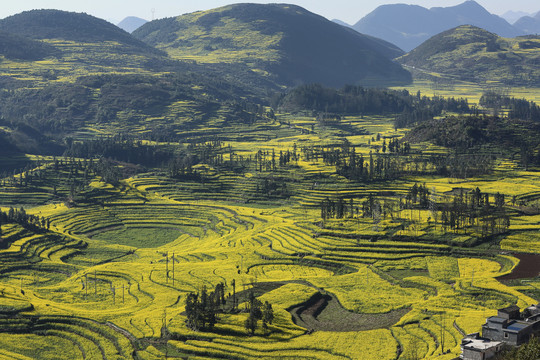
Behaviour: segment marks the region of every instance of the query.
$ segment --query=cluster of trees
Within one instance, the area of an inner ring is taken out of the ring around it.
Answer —
[[[225,287],[223,283],[216,284],[215,291],[208,292],[204,286],[200,294],[191,293],[187,295],[185,302],[186,306],[186,326],[194,331],[202,331],[206,330],[210,331],[219,322],[219,314],[225,313],[225,306],[227,302],[225,298]],[[263,303],[254,296],[253,292],[250,291],[246,311],[249,315],[245,322],[245,329],[253,336],[258,326],[258,322],[262,319],[262,326],[266,333],[268,329],[268,324],[272,324],[274,317],[272,305],[268,302]],[[232,312],[237,312],[237,300],[233,281],[232,307],[228,310]]]
[[[327,165],[335,166],[337,173],[351,180],[360,181],[365,181],[384,180],[396,178],[407,171],[409,161],[399,155],[407,155],[410,150],[410,146],[407,142],[399,145],[392,141],[392,150],[400,152],[389,153],[390,148],[383,142],[384,153],[380,153],[374,154],[370,152],[369,156],[366,160],[362,154],[357,154],[355,147],[346,142],[342,143],[341,146],[321,147],[303,147],[301,150],[306,161],[317,161],[321,160]]]
[[[430,193],[429,189],[425,185],[420,185],[414,184],[407,194],[405,204],[401,204],[401,208],[414,208],[430,210],[435,224],[440,223],[444,230],[456,231],[471,228],[483,238],[494,235],[506,232],[510,225],[510,218],[505,208],[505,195],[500,193],[493,194],[483,193],[478,187],[473,191],[466,193],[462,190],[457,194],[449,196],[443,196]]]
[[[268,176],[270,177],[265,177],[257,183],[256,192],[268,198],[272,197],[275,198],[288,198],[291,194],[287,185],[286,178],[273,176]]]
[[[540,359],[540,339],[537,337],[532,337],[530,341],[524,344],[517,348],[514,348],[502,354],[495,357],[496,360],[535,360]]]
[[[355,205],[354,198],[347,199],[341,198],[333,200],[327,197],[320,202],[321,218],[324,220],[334,218],[338,219],[359,217],[372,218],[376,223],[390,215],[393,219],[402,217],[401,210],[411,209],[411,218],[406,220],[413,220],[413,210],[429,210],[431,214],[428,223],[434,222],[435,226],[439,224],[444,231],[457,231],[462,230],[476,234],[482,238],[507,232],[510,225],[510,218],[505,207],[505,195],[500,193],[492,194],[484,193],[478,188],[467,193],[463,191],[453,195],[441,195],[429,190],[426,184],[415,184],[407,192],[405,196],[398,199],[377,199],[371,192],[359,206]]]
[[[256,330],[258,326],[258,322],[262,319],[262,327],[265,332],[268,330],[268,324],[272,324],[274,317],[273,309],[271,304],[267,300],[264,304],[254,296],[253,292],[250,292],[247,310],[249,314],[245,322],[245,328],[249,331],[250,335],[254,335]]]
[[[40,231],[46,229],[50,229],[50,219],[33,215],[27,214],[24,208],[16,209],[11,206],[7,212],[0,211],[0,237],[2,234],[1,224],[16,223],[28,229],[35,231]]]
[[[422,97],[418,91],[416,98],[418,103],[413,107],[405,109],[395,118],[394,125],[396,129],[409,127],[413,125],[427,121],[441,115],[445,112],[449,112],[461,114],[470,114],[473,110],[468,104],[467,99],[443,98],[445,97],[435,96],[430,98],[423,96]]]
[[[436,169],[435,173],[439,175],[463,179],[488,174],[492,172],[495,161],[495,156],[478,153],[454,153],[446,156],[433,155],[429,157],[429,161]]]
[[[481,98],[479,104],[484,107],[492,110],[495,115],[499,115],[506,110],[508,115],[507,115],[509,119],[513,119],[528,120],[537,122],[540,121],[540,107],[535,102],[524,99],[520,99],[508,96],[507,92],[491,90],[484,93]]]
[[[403,127],[415,122],[428,120],[440,115],[445,111],[461,113],[468,113],[470,109],[466,99],[446,99],[438,96],[431,98],[424,96],[419,92],[415,95],[411,95],[407,90],[397,91],[385,89],[377,89],[348,85],[340,89],[326,88],[317,84],[311,84],[300,86],[274,100],[273,107],[288,111],[294,111],[311,110],[317,114],[322,113],[335,114],[326,118],[340,119],[339,115],[397,114],[401,114],[396,121],[396,127]]]
[[[87,159],[104,157],[119,161],[133,163],[148,166],[155,166],[169,161],[173,155],[172,151],[169,151],[162,147],[147,145],[143,145],[142,141],[126,135],[117,135],[93,140],[74,141],[70,138],[65,139],[67,148],[63,155],[67,157],[85,158]]]
[[[204,286],[200,294],[191,293],[187,295],[185,302],[186,308],[186,326],[194,331],[198,331],[210,329],[214,327],[218,320],[218,313],[223,312],[223,306],[226,304],[224,294],[224,284],[219,282],[216,286],[214,291],[208,292]]]
[[[401,142],[392,139],[387,147],[383,139],[383,152],[371,153],[366,159],[363,154],[357,154],[355,148],[345,141],[341,146],[323,147],[302,147],[302,153],[307,161],[316,161],[321,160],[327,165],[336,166],[336,173],[350,180],[365,182],[393,180],[405,175],[435,174],[459,178],[464,178],[489,173],[492,169],[494,160],[492,156],[488,156],[481,154],[462,154],[456,153],[446,156],[434,154],[410,154],[410,144],[405,141]]]
[[[430,192],[426,185],[427,184],[423,184],[419,185],[415,183],[408,192],[405,198],[406,202],[405,206],[409,208],[414,206],[416,204],[425,209],[428,208],[430,199]]]
[[[412,142],[429,142],[454,149],[456,154],[446,159],[440,159],[444,162],[450,162],[454,168],[464,167],[477,168],[476,173],[483,173],[490,168],[482,165],[482,163],[489,164],[493,163],[493,152],[491,148],[490,155],[483,155],[478,149],[486,145],[492,146],[503,152],[513,151],[520,154],[519,158],[522,165],[526,168],[531,165],[540,165],[540,122],[515,119],[507,119],[495,116],[480,115],[482,116],[451,116],[426,122],[417,126],[407,135],[405,139]],[[457,171],[459,177],[464,177],[474,175],[469,171]]]
[[[386,143],[384,139],[383,142],[382,152],[385,153],[387,149],[391,153],[407,154],[410,153],[411,148],[409,143],[407,142],[400,141],[396,138],[391,138],[388,143],[388,145],[386,148]]]
[[[321,218],[324,220],[331,218],[335,218],[340,219],[347,217],[353,217],[355,212],[354,199],[350,198],[348,203],[346,199],[340,198],[335,202],[327,197],[320,203],[321,214]],[[355,210],[358,212],[358,209]]]
[[[28,169],[20,171],[14,170],[12,175],[5,172],[1,173],[0,185],[3,187],[11,186],[14,187],[26,187],[31,186],[34,182],[38,180],[42,180],[45,176],[45,172],[40,168],[34,170]]]
[[[490,204],[490,194],[481,192],[477,187],[476,190],[466,195],[461,192],[459,195],[454,196],[452,201],[437,205],[440,209],[440,220],[442,225],[445,230],[448,228],[455,231],[472,227],[482,238],[506,232],[510,226],[510,219],[505,208],[505,195],[498,193],[493,195],[494,203]]]

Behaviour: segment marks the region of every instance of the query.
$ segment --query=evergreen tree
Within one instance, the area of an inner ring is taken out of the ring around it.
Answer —
[[[258,321],[263,318],[263,314],[261,310],[262,302],[254,296],[253,292],[250,292],[249,299],[249,315],[245,322],[245,328],[249,331],[250,335],[254,335],[257,327]]]

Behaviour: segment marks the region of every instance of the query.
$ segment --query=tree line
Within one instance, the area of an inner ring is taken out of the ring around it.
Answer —
[[[431,98],[424,96],[418,91],[414,96],[406,90],[397,90],[366,88],[359,86],[348,85],[340,89],[326,88],[318,84],[300,85],[288,93],[280,95],[273,100],[272,106],[277,109],[289,112],[308,110],[317,114],[356,115],[385,114],[402,114],[396,118],[396,127],[404,127],[415,122],[428,120],[441,115],[443,111],[461,113],[470,113],[470,108],[466,99],[445,98],[437,96]]]
[[[467,192],[462,190],[452,195],[439,194],[435,191],[430,189],[424,184],[415,183],[404,196],[392,199],[386,197],[381,199],[369,192],[364,201],[359,202],[353,198],[340,198],[332,200],[328,197],[320,202],[320,216],[323,221],[328,219],[357,218],[372,218],[376,224],[389,216],[393,219],[400,219],[408,213],[402,210],[410,210],[410,218],[405,220],[414,221],[413,211],[428,210],[430,215],[426,222],[435,226],[439,226],[446,232],[452,231],[456,233],[460,231],[471,234],[477,234],[480,239],[507,232],[510,226],[510,217],[505,206],[506,202],[505,195],[500,193],[492,194],[483,192],[478,188]]]
[[[26,210],[22,207],[18,209],[12,207],[11,206],[7,212],[0,211],[0,238],[2,235],[2,224],[16,223],[30,230],[37,232],[50,229],[50,219],[47,218],[29,214],[27,214]]]

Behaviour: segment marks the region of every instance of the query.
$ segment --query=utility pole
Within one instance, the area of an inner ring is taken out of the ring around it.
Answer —
[[[369,270],[367,266],[366,269],[366,285],[369,285]]]
[[[88,273],[86,273],[85,276],[85,296],[87,299],[88,293]]]
[[[111,285],[110,291],[112,292],[113,296],[113,305],[115,305],[115,298],[116,288],[112,286],[113,285],[111,281]]]
[[[175,282],[175,254],[173,251],[172,260],[172,282],[174,288]]]
[[[166,254],[166,283],[168,283],[169,273],[168,274],[169,269],[168,271],[169,262],[168,251]]]
[[[444,335],[445,337],[444,330],[444,313],[441,313],[441,354],[445,353],[444,352]]]

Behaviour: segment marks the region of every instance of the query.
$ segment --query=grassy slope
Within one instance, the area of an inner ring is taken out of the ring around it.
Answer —
[[[540,82],[540,72],[537,65],[540,58],[540,40],[536,37],[520,37],[512,39],[502,38],[496,35],[475,27],[467,25],[447,31],[433,37],[409,53],[399,58],[399,62],[409,67],[414,67],[421,71],[439,73],[457,79],[492,84],[500,83],[514,85],[538,86]]]
[[[91,136],[101,133],[96,127],[113,129],[119,131],[154,129],[165,126],[178,131],[187,127],[192,129],[212,122],[217,126],[227,114],[229,118],[241,119],[243,115],[241,110],[234,110],[236,102],[254,99],[253,93],[261,93],[262,86],[256,75],[226,80],[220,77],[224,69],[212,69],[170,59],[167,55],[143,43],[105,21],[83,14],[44,10],[26,12],[0,21],[0,28],[22,34],[26,37],[10,33],[2,33],[7,46],[15,39],[23,39],[25,53],[19,55],[13,47],[1,57],[0,82],[4,88],[18,91],[4,92],[0,99],[2,106],[1,116],[8,121],[2,129],[16,146],[26,152],[38,153],[37,147],[51,140],[32,137],[16,128],[21,121],[62,142],[64,136],[77,132]],[[62,152],[50,144],[50,153]],[[247,89],[246,81],[255,90]],[[71,26],[75,21],[79,26],[75,28]]]
[[[173,57],[207,63],[239,63],[246,64],[255,71],[264,73],[268,72],[278,78],[279,82],[289,85],[304,82],[321,82],[335,87],[346,83],[405,82],[409,80],[409,75],[389,60],[402,52],[391,44],[362,35],[340,26],[297,6],[278,4],[265,5],[249,4],[240,4],[151,22],[136,30],[133,35],[148,43],[166,51]]]

